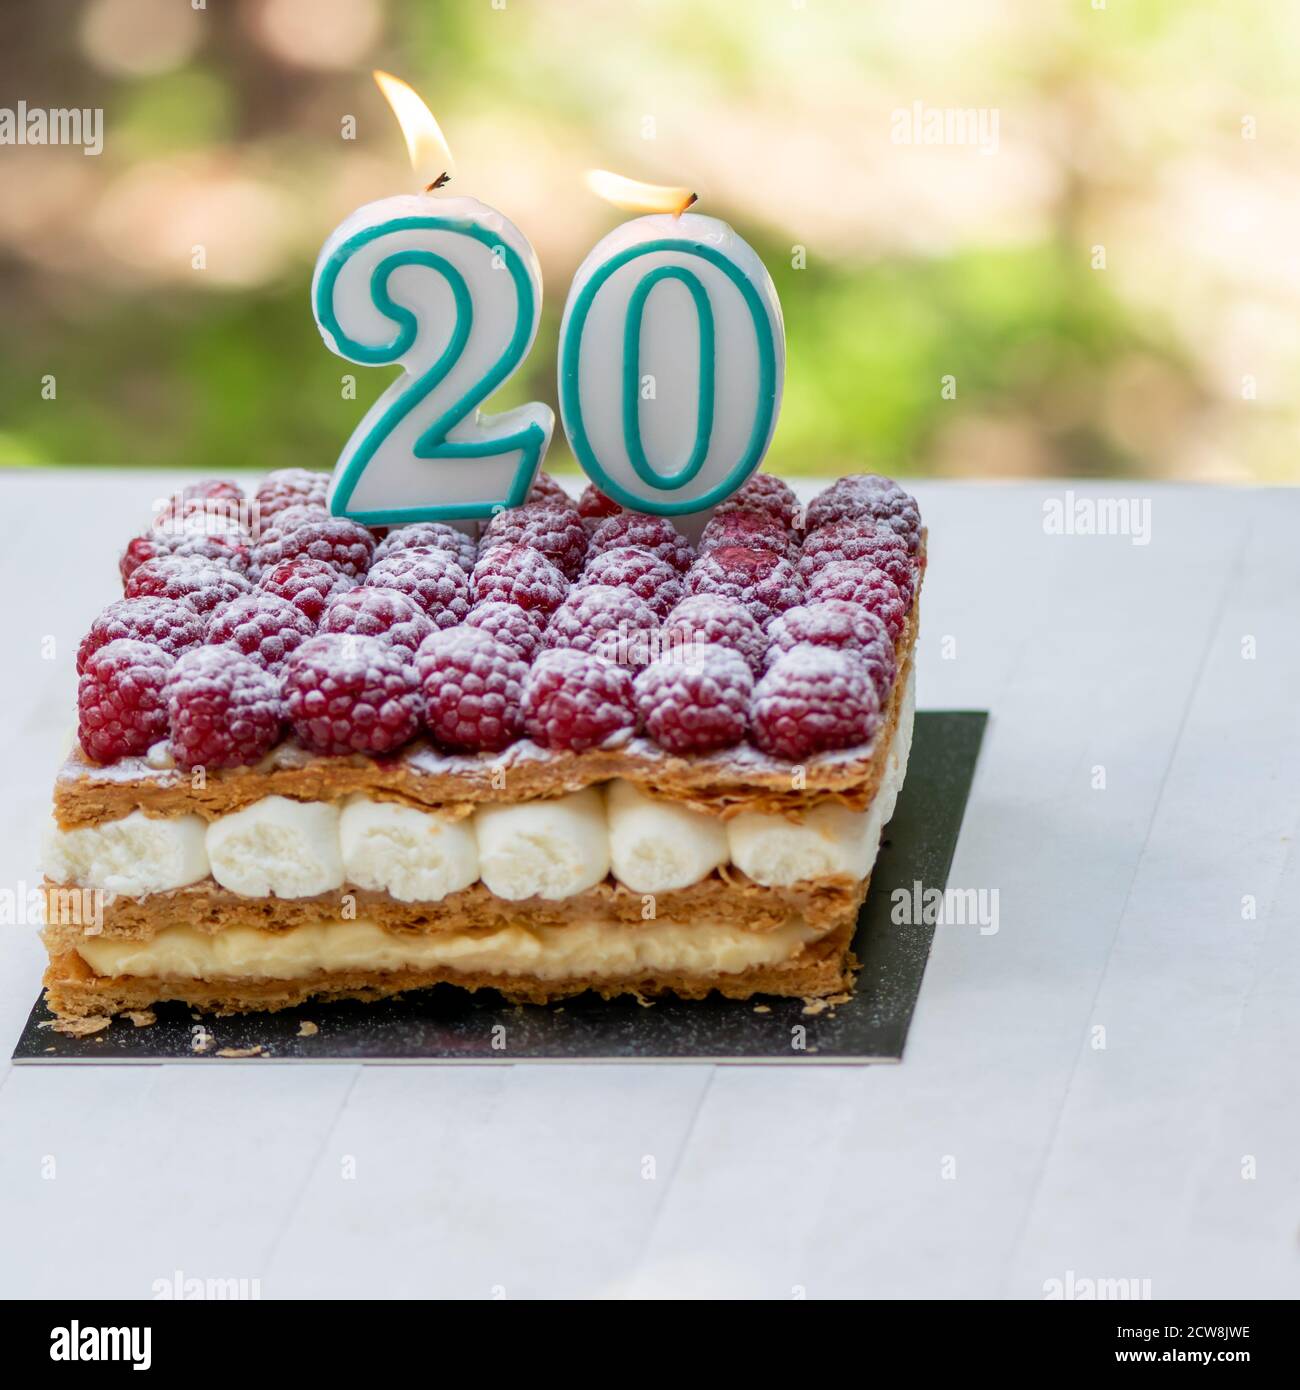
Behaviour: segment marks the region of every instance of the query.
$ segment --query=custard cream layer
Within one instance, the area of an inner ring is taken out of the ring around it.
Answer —
[[[514,925],[488,933],[393,934],[364,921],[341,921],[272,933],[239,926],[210,936],[186,927],[169,928],[146,942],[85,937],[76,947],[83,960],[100,976],[141,976],[166,979],[207,980],[298,979],[325,972],[450,968],[465,972],[537,978],[625,978],[641,972],[683,972],[705,976],[738,973],[752,966],[774,964],[793,958],[817,934],[795,923],[770,932],[749,932],[730,926],[710,923],[619,926],[593,922],[534,929]]]
[[[870,871],[905,774],[913,726],[914,683],[909,679],[878,793],[866,811],[856,812],[830,802],[816,807],[799,822],[782,815],[745,813],[729,821],[649,796],[625,780],[551,799],[487,805],[461,817],[354,795],[341,806],[271,796],[205,825],[197,815],[152,821],[138,812],[104,825],[49,833],[45,854],[46,876],[55,883],[140,896],[183,887],[210,877],[228,891],[246,897],[308,898],[353,885],[407,901],[435,902],[480,880],[492,894],[507,900],[562,899],[587,890],[610,874],[636,894],[662,893],[688,887],[730,862],[763,886],[782,887],[835,875],[863,879]]]

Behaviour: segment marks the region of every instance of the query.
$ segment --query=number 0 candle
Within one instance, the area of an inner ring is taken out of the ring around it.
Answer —
[[[401,123],[414,168],[429,182],[424,194],[388,198],[360,208],[331,233],[318,258],[311,291],[315,317],[328,347],[348,361],[367,366],[399,366],[402,372],[363,417],[340,456],[331,485],[330,511],[372,525],[485,517],[498,508],[522,503],[549,444],[555,417],[546,404],[531,403],[495,416],[481,416],[478,406],[512,374],[529,352],[540,319],[542,284],[536,253],[520,231],[499,212],[470,197],[433,196],[450,176],[450,157],[436,122],[418,95],[397,78],[374,74]]]
[[[562,419],[576,457],[598,487],[621,505],[641,511],[678,516],[702,511],[722,501],[758,468],[774,433],[783,389],[785,350],[781,308],[771,279],[756,252],[723,221],[683,211],[694,200],[689,191],[641,184],[601,171],[590,172],[588,186],[617,205],[651,213],[623,224],[598,243],[578,269],[568,296],[560,333],[559,388]]]

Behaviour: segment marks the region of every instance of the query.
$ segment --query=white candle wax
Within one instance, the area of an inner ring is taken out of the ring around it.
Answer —
[[[403,371],[363,417],[338,460],[330,493],[331,511],[373,525],[489,516],[495,508],[521,504],[549,444],[555,417],[547,405],[534,402],[494,416],[480,416],[478,405],[508,378],[528,354],[541,317],[541,273],[533,248],[508,218],[473,198],[397,196],[361,207],[335,229],[321,251],[313,278],[312,303],[322,336],[334,353],[362,365],[399,365]]]
[[[600,241],[576,271],[561,325],[559,375],[561,414],[575,456],[596,485],[622,505],[679,518],[704,511],[730,495],[760,464],[774,432],[782,395],[785,357],[783,321],[775,288],[759,256],[728,224],[706,216],[661,214],[629,220]]]

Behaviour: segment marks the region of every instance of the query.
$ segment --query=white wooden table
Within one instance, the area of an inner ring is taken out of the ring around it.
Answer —
[[[1047,1280],[1149,1279],[1153,1296],[1300,1295],[1300,853],[1300,493],[1119,485],[1078,495],[1139,495],[1152,501],[1152,541],[1044,534],[1042,501],[1065,487],[918,485],[932,540],[918,678],[921,707],[988,707],[992,719],[950,882],[999,892],[999,931],[939,928],[903,1065],[862,1067],[201,1065],[7,1068],[0,1082],[0,1294],[150,1296],[155,1279],[256,1278],[262,1296],[893,1296],[1043,1296]],[[73,653],[90,616],[113,594],[116,555],[161,488],[155,475],[0,474],[5,782],[0,889],[33,883],[54,766],[73,715]],[[0,931],[4,1055],[32,1004],[44,959],[32,927]]]

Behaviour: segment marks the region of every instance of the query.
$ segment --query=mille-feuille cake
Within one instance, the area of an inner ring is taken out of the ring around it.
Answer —
[[[625,512],[590,486],[577,502],[543,473],[522,507],[496,514],[476,537],[437,522],[375,532],[325,510],[328,475],[288,469],[268,476],[250,499],[233,482],[202,483],[167,501],[121,557],[124,594],[97,617],[78,649],[78,742],[57,776],[46,858],[48,1005],[60,1016],[105,1015],[175,999],[214,1013],[275,1009],[322,997],[375,998],[444,983],[539,1003],[576,994],[830,996],[851,987],[855,920],[906,769],[913,720],[913,654],[926,543],[915,501],[894,482],[873,475],[841,478],[802,510],[783,481],[759,473],[714,513],[695,547],[665,518]]]

